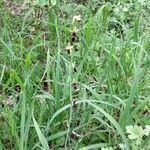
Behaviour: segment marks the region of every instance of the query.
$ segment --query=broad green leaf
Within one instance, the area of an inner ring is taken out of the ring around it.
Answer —
[[[141,137],[142,139],[143,134],[143,130],[141,126],[134,126],[134,127],[130,125],[131,126],[127,126],[126,128],[127,132],[129,135],[128,137],[131,139],[135,139]]]

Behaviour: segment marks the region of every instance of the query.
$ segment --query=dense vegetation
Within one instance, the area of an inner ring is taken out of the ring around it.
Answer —
[[[37,150],[58,149],[75,150],[130,150],[150,150],[150,117],[150,31],[150,0],[45,0],[25,1],[17,0],[2,0],[0,3],[0,103],[0,150]]]

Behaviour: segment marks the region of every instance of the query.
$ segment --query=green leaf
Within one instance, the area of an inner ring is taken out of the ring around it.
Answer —
[[[113,117],[111,116],[101,108],[93,103],[92,102],[88,102],[87,100],[87,103],[103,114],[106,118],[107,116],[107,119],[111,122],[118,132],[122,137],[123,140],[127,148],[125,149],[129,150],[129,145],[127,140],[123,131],[119,125]]]
[[[54,7],[56,5],[57,1],[58,0],[51,0],[51,3]]]
[[[44,149],[45,150],[49,150],[49,147],[47,141],[45,137],[42,133],[38,124],[34,117],[34,115],[32,115],[32,117],[34,125],[35,128],[40,141]]]
[[[100,149],[102,150],[113,150],[113,148],[111,147],[106,147],[104,148]]]
[[[87,150],[96,149],[110,145],[107,143],[98,143],[100,144],[95,144],[84,147],[79,149],[80,150]]]
[[[34,5],[36,5],[40,7],[45,7],[43,6],[48,5],[48,0],[36,0],[34,3]]]
[[[131,125],[126,127],[127,133],[130,135],[128,137],[131,139],[136,139],[140,137],[141,139],[143,136],[143,130],[141,126],[136,126],[138,125],[134,126]]]

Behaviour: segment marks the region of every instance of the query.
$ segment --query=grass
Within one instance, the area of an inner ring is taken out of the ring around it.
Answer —
[[[133,149],[138,150],[148,150],[150,146],[149,140],[149,136],[142,137],[140,145],[135,142],[139,137],[139,131],[134,135],[138,138],[130,139],[126,131],[126,127],[131,125],[133,126],[137,125],[144,128],[146,125],[150,125],[149,115],[150,81],[150,22],[149,17],[150,3],[147,1],[121,1],[117,0],[111,1],[87,0],[86,2],[69,0],[65,1],[52,1],[53,7],[49,1],[42,1],[42,3],[36,3],[31,2],[21,5],[20,1],[14,0],[10,4],[8,0],[0,2],[0,96],[0,150],[21,150],[74,149],[84,150],[97,149],[95,150],[122,149],[119,145],[123,144],[127,150]],[[72,20],[76,15],[76,20]]]

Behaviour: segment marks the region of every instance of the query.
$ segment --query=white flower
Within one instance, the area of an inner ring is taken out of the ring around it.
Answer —
[[[143,130],[144,134],[144,135],[148,136],[150,133],[150,125],[146,125],[144,131]]]
[[[72,52],[73,48],[73,46],[69,43],[67,44],[69,45],[65,48],[68,53],[70,54]]]
[[[76,26],[70,31],[73,32],[77,33],[79,30],[79,28],[78,30]]]
[[[128,8],[126,7],[125,6],[122,10],[124,11],[122,12],[128,12]]]
[[[121,143],[120,142],[119,147],[123,150],[127,149],[126,148],[125,144]]]
[[[13,107],[15,103],[14,100],[13,96],[11,94],[6,100],[6,106]]]
[[[81,15],[77,15],[73,16],[73,23],[76,21],[81,21]]]
[[[74,63],[72,63],[72,68],[75,73],[77,70],[77,65]]]
[[[72,67],[73,69],[76,68],[76,64],[74,63],[72,63]]]

